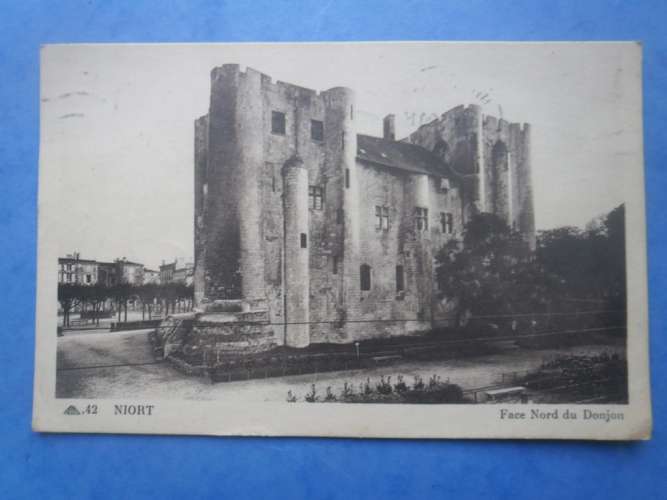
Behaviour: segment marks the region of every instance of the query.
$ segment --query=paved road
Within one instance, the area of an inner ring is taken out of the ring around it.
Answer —
[[[392,376],[394,381],[400,373],[409,384],[416,374],[426,380],[435,373],[466,389],[491,385],[499,379],[502,373],[532,369],[538,366],[545,357],[566,353],[587,354],[605,351],[620,351],[620,347],[606,346],[582,346],[559,350],[528,350],[512,349],[502,353],[471,358],[430,361],[407,360],[393,365],[370,369],[345,371],[213,384],[208,379],[183,375],[170,365],[154,357],[148,339],[148,329],[128,332],[69,335],[58,339],[58,372],[56,390],[58,397],[94,398],[179,399],[233,399],[240,402],[284,401],[289,389],[302,398],[314,382],[322,394],[328,386],[339,393],[345,380],[356,387],[370,377],[373,384],[382,376]]]

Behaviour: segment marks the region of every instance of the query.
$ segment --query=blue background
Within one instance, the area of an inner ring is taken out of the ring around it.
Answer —
[[[72,1],[50,2],[0,2],[0,240],[3,244],[0,266],[2,280],[0,366],[0,498],[46,498],[155,496],[165,498],[391,498],[468,497],[515,498],[667,498],[667,440],[665,430],[665,342],[662,337],[665,324],[665,205],[660,198],[667,188],[665,164],[667,145],[667,41],[665,37],[666,4],[661,2],[599,1],[468,1],[437,2],[415,1],[386,2],[342,1],[289,2],[279,1],[232,2],[210,1]],[[38,435],[30,430],[33,365],[37,197],[39,44],[57,42],[171,42],[260,41],[397,40],[641,40],[644,45],[645,136],[651,312],[651,354],[655,428],[653,441],[631,444],[567,442],[432,441],[212,438],[195,437]]]

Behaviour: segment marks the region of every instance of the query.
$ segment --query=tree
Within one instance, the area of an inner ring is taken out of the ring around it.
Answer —
[[[558,275],[562,281],[565,293],[572,299],[614,303],[617,307],[625,308],[626,286],[625,247],[625,224],[624,205],[620,205],[604,216],[595,219],[588,224],[586,231],[569,226],[541,232],[538,237],[537,259],[546,271]]]
[[[75,284],[71,284],[59,283],[57,292],[58,300],[63,311],[63,327],[70,327],[70,314],[75,307],[81,303],[82,294],[81,285]]]
[[[86,303],[90,304],[93,309],[93,318],[96,325],[99,325],[99,318],[102,307],[109,296],[109,288],[99,283],[98,284],[87,286],[80,286],[82,299],[81,305],[83,310]]]
[[[542,300],[536,296],[536,285],[539,281],[540,274],[535,265],[525,252],[525,244],[518,233],[514,232],[498,217],[492,214],[483,213],[476,216],[465,226],[463,241],[451,240],[436,256],[436,278],[443,295],[457,302],[457,324],[461,325],[463,321],[463,314],[478,314],[482,315],[503,314],[515,311],[520,302]]]
[[[158,285],[152,284],[144,284],[136,288],[136,292],[140,299],[142,304],[142,320],[145,320],[146,310],[148,307],[149,320],[152,314],[152,305],[154,300],[158,295]]]
[[[113,298],[117,306],[118,322],[122,321],[121,320],[121,312],[124,308],[124,321],[127,322],[127,302],[133,293],[133,288],[130,284],[123,283],[112,286],[109,291],[109,296]]]

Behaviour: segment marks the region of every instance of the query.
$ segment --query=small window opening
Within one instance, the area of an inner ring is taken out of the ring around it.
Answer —
[[[415,223],[417,231],[428,231],[428,209],[421,207],[415,207],[414,214],[415,219]]]
[[[317,141],[321,141],[324,139],[324,135],[323,122],[318,120],[311,120],[311,139]]]
[[[371,288],[371,267],[365,263],[360,266],[360,287],[362,291],[369,291]]]
[[[307,248],[307,237],[306,233],[301,233],[300,236],[300,244],[301,248]]]
[[[389,211],[388,207],[384,206],[375,206],[375,218],[376,222],[375,227],[376,229],[381,230],[387,231],[389,228]]]
[[[441,230],[443,234],[453,234],[453,215],[450,213],[441,212],[440,216]]]
[[[323,188],[320,186],[309,186],[309,208],[315,210],[323,210],[323,196],[324,198]]]
[[[273,128],[271,129],[272,133],[281,135],[285,135],[286,131],[286,120],[285,113],[280,112],[276,111],[272,111],[272,119],[271,123]]]
[[[400,292],[404,291],[404,269],[402,265],[397,265],[396,268],[396,292]]]

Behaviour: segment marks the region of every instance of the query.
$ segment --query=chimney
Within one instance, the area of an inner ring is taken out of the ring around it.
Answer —
[[[386,140],[390,140],[395,141],[395,114],[388,114],[383,120],[383,138]]]

